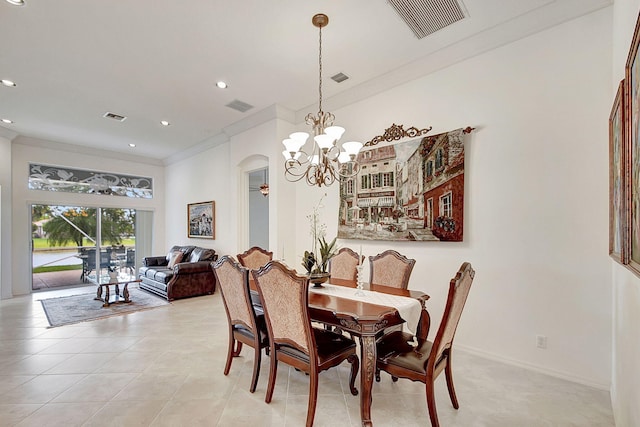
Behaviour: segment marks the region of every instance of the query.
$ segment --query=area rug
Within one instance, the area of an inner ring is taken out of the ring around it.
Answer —
[[[170,305],[167,300],[136,288],[129,288],[131,303],[124,303],[112,304],[108,307],[103,307],[102,301],[94,300],[96,293],[84,294],[62,297],[45,299],[41,300],[42,305],[50,325],[54,327],[86,321],[94,320],[113,316]]]

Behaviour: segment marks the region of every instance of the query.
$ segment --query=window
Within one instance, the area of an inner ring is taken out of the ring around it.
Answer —
[[[86,170],[38,164],[29,164],[29,176],[28,183],[29,189],[60,192],[83,193],[121,196],[133,198],[153,198],[153,183],[152,178]]]
[[[394,184],[394,176],[393,172],[387,172],[389,173],[384,173],[382,174],[383,186],[387,187],[389,186],[393,186]]]
[[[435,166],[436,170],[441,169],[443,166],[443,151],[441,148],[436,151]]]
[[[434,161],[430,160],[426,163],[426,175],[427,177],[431,177],[433,174],[433,162]]]
[[[440,212],[440,216],[442,216],[446,218],[451,218],[452,216],[452,194],[453,193],[449,192],[440,197],[440,204],[439,208]]]
[[[353,193],[353,181],[352,179],[348,179],[346,183],[346,194],[352,195]]]
[[[371,188],[376,188],[381,186],[380,184],[381,178],[381,174],[372,174],[371,177]]]
[[[370,175],[362,175],[361,180],[361,189],[370,189],[371,187],[370,179]]]

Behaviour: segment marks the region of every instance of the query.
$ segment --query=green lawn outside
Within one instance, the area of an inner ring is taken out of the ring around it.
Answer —
[[[33,238],[33,249],[48,249],[53,248],[49,244],[47,238]],[[123,239],[122,242],[123,246],[131,247],[135,246],[135,239]],[[63,246],[56,246],[62,248],[76,247],[75,243],[69,242]],[[85,239],[84,245],[89,246],[93,246],[93,242],[89,241]]]
[[[82,269],[82,265],[63,265],[61,266],[51,266],[37,267],[33,269],[33,273],[54,272],[59,271],[76,270],[80,270]]]

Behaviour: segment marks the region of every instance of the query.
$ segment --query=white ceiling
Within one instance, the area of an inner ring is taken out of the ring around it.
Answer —
[[[17,82],[15,89],[0,85],[0,117],[15,121],[0,128],[0,135],[12,137],[20,135],[167,160],[201,143],[227,137],[258,112],[273,111],[275,105],[293,111],[299,121],[305,113],[318,111],[318,29],[311,24],[311,17],[319,11],[328,15],[331,23],[323,30],[323,110],[330,111],[486,51],[612,4],[613,0],[461,0],[467,18],[425,38],[418,40],[386,0],[194,0],[188,1],[150,0],[28,0],[25,7],[17,7],[0,0],[0,78]],[[244,114],[224,106],[236,99],[255,106]],[[107,111],[129,117],[122,123],[101,117]],[[339,84],[328,78],[341,71],[350,79]],[[229,88],[221,91],[215,87],[216,80],[227,80]],[[172,126],[162,127],[159,120],[169,120]]]

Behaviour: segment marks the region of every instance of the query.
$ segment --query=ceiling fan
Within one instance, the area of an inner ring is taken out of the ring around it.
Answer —
[[[264,180],[262,185],[258,186],[250,184],[249,189],[249,191],[258,191],[265,197],[267,197],[269,193],[269,185],[267,179],[267,168],[263,169],[264,175]]]

